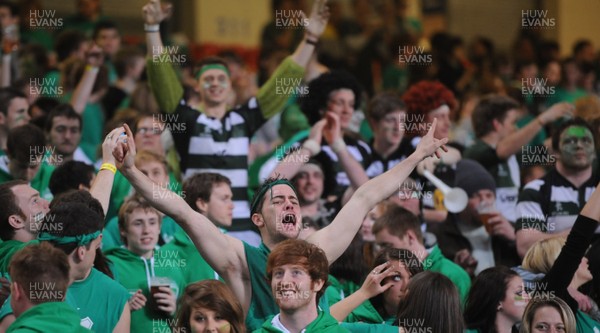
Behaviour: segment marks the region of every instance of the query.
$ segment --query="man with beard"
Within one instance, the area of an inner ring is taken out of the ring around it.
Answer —
[[[258,332],[350,332],[341,327],[336,319],[321,309],[317,305],[319,298],[324,294],[328,278],[328,262],[325,253],[317,246],[306,241],[289,239],[279,244],[268,257],[266,274],[271,287],[271,291],[280,310],[278,314],[266,320]]]
[[[127,142],[122,142],[113,152],[120,170],[138,192],[156,208],[171,217],[180,224],[193,241],[202,256],[230,286],[248,313],[247,324],[249,330],[257,329],[268,317],[277,313],[278,309],[265,278],[265,271],[268,255],[277,244],[287,239],[297,239],[301,230],[300,225],[302,218],[298,197],[294,187],[285,179],[270,179],[265,182],[256,195],[251,206],[251,220],[261,233],[262,242],[259,247],[255,247],[221,232],[214,224],[201,214],[193,210],[182,198],[168,194],[168,191],[155,185],[135,167],[134,158],[136,149],[131,130],[126,124]],[[438,148],[442,147],[448,139],[438,140],[433,135],[436,125],[435,119],[430,130],[422,139],[413,154],[393,168],[380,176],[370,180],[360,187],[356,191],[331,224],[310,236],[307,241],[321,247],[327,256],[329,262],[333,262],[343,253],[358,231],[366,214],[378,203],[397,191],[399,185],[425,157],[439,153]]]
[[[73,108],[70,104],[62,104],[53,109],[48,116],[45,128],[46,135],[53,155],[44,160],[49,163],[56,166],[71,160],[79,161],[93,166],[93,161],[90,160],[79,146],[81,139],[81,133],[82,121],[81,117]]]
[[[599,181],[598,174],[593,169],[592,165],[595,157],[594,132],[593,128],[581,118],[575,118],[562,124],[552,137],[552,147],[556,154],[557,159],[555,168],[550,171],[542,178],[528,183],[519,196],[517,207],[516,238],[518,254],[522,257],[536,241],[556,236],[567,236],[581,208],[587,202]],[[596,233],[600,232],[598,228]]]

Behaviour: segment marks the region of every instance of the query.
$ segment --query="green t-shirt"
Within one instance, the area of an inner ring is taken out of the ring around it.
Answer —
[[[575,314],[576,322],[576,333],[595,333],[600,332],[600,323],[599,323],[593,319],[588,315],[581,310],[577,310]]]
[[[320,333],[351,332],[347,329],[342,327],[337,321],[337,320],[327,313],[323,311],[319,311],[317,318],[308,325],[303,331],[307,333]],[[279,315],[275,315],[277,316],[272,316],[266,320],[260,328],[253,331],[255,333],[280,333],[285,331],[279,328],[280,323],[279,320]],[[397,333],[397,327],[396,330]]]
[[[183,268],[187,267],[187,259],[184,258],[181,253],[173,250],[165,251],[162,249],[155,251],[153,257],[149,259],[143,258],[126,249],[120,248],[116,248],[106,251],[107,258],[112,261],[112,270],[116,279],[121,285],[127,289],[130,295],[141,289],[148,301],[142,309],[131,312],[131,333],[144,333],[149,332],[162,331],[167,328],[172,321],[168,318],[152,311],[148,305],[150,298],[150,278],[154,276],[161,277],[166,277],[172,280],[171,287],[177,297],[177,299],[187,284],[182,271]]]
[[[118,223],[118,217],[114,217],[109,220],[102,232],[103,236],[102,243],[102,250],[104,251],[124,245],[121,239]],[[174,238],[175,234],[178,230],[182,230],[173,219],[165,215],[162,220],[160,237],[161,237],[164,243],[162,244],[167,244],[171,242]]]
[[[280,312],[271,292],[271,288],[266,279],[266,272],[267,260],[270,250],[262,242],[258,248],[256,248],[244,242],[243,243],[251,280],[252,292],[250,305],[246,321],[246,325],[249,331],[257,330],[265,321],[268,317]]]
[[[0,243],[0,274],[4,273],[8,273],[8,267],[13,255],[18,251],[26,246],[28,243],[23,242],[15,240],[8,240]]]
[[[68,289],[67,294],[66,301],[76,309],[81,319],[81,325],[96,332],[112,332],[121,317],[125,306],[129,298],[129,294],[127,290],[117,282],[94,268],[92,268],[90,273],[85,280],[73,282]]]
[[[129,294],[125,288],[118,283],[93,267],[90,273],[85,280],[73,282],[67,290],[65,301],[71,308],[76,310],[80,319],[80,325],[95,332],[112,332],[122,315],[125,305],[129,298]],[[7,300],[0,310],[0,320],[6,316],[13,313],[9,300]],[[51,332],[49,331],[40,331],[43,332]]]
[[[458,290],[461,300],[461,304],[464,305],[468,296],[471,285],[471,280],[467,272],[455,263],[444,257],[439,247],[436,244],[431,250],[429,254],[424,261],[424,269],[440,273],[449,278],[454,283]]]
[[[70,306],[63,302],[47,302],[35,306],[22,313],[11,325],[5,333],[30,333],[53,332],[70,333],[93,332],[80,325],[80,318],[76,311]]]

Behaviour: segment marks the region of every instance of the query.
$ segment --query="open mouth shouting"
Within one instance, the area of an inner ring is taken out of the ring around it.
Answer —
[[[297,222],[297,218],[295,214],[291,213],[286,213],[282,216],[281,223],[281,227],[283,231],[291,231],[296,230]]]

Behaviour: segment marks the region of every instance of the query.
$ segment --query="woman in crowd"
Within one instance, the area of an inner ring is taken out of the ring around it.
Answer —
[[[457,289],[451,280],[445,276],[439,273],[430,271],[425,271],[412,278],[407,287],[406,293],[398,305],[397,322],[401,332],[429,332],[464,333],[464,326],[461,314],[460,298]]]
[[[464,315],[467,332],[474,333],[507,333],[516,332],[514,325],[521,321],[525,307],[527,304],[528,296],[523,286],[523,280],[516,272],[504,266],[497,266],[482,271],[473,282],[467,301]]]
[[[398,311],[398,304],[406,292],[406,288],[410,279],[417,274],[423,272],[422,264],[412,252],[404,249],[384,248],[376,256],[374,267],[359,290],[331,307],[331,315],[339,321],[345,321],[351,323],[360,322],[374,324],[380,324],[384,323],[391,325],[396,319],[395,315]]]
[[[245,333],[246,331],[244,324],[244,315],[241,304],[236,298],[230,288],[222,282],[217,280],[205,280],[188,285],[179,301],[176,323],[176,328],[186,332],[197,333],[209,332],[226,333]]]
[[[575,317],[569,306],[565,302],[559,298],[539,298],[531,301],[525,309],[522,323],[520,333],[553,332],[576,333],[576,322]]]

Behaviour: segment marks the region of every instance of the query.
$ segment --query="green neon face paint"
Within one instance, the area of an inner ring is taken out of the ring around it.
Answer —
[[[580,137],[578,138],[584,137],[589,135],[590,137],[592,136],[590,132],[587,128],[580,126],[571,126],[566,130],[567,135],[571,136]]]
[[[561,135],[559,151],[561,162],[568,168],[576,170],[581,170],[590,166],[595,157],[594,146],[594,139],[592,133],[586,128],[582,126],[571,126],[564,131]]]

